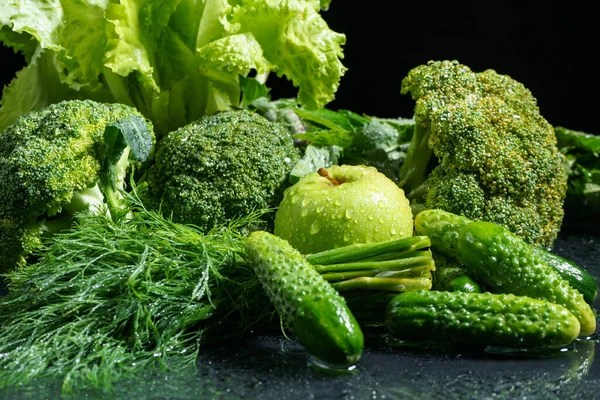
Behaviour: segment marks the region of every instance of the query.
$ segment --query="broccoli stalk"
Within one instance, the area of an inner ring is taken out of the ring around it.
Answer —
[[[110,215],[114,215],[125,207],[122,193],[125,188],[125,178],[130,166],[130,157],[137,161],[146,161],[153,147],[151,134],[144,119],[139,116],[133,115],[122,119],[108,125],[104,131],[104,157],[97,182],[95,185],[73,193],[71,201],[62,207],[62,211],[55,216],[45,219],[42,226],[44,232],[53,234],[69,228],[76,213],[86,210],[95,213],[100,213],[107,209]]]
[[[124,189],[124,181],[129,164],[130,154],[137,161],[145,161],[149,156],[153,146],[152,139],[145,120],[139,116],[132,116],[117,121],[107,126],[104,132],[104,139],[105,155],[100,173],[99,186],[101,191],[104,195],[108,208],[111,213],[117,212],[122,209],[122,192]]]
[[[398,172],[398,185],[404,189],[407,198],[413,203],[422,203],[427,190],[424,184],[431,170],[431,164],[435,159],[433,151],[429,146],[430,129],[421,124],[417,124],[414,129],[410,144],[405,159]]]

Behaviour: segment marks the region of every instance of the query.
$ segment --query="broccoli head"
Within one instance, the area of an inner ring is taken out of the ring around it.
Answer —
[[[148,171],[148,186],[146,204],[157,208],[177,222],[191,223],[206,231],[211,229],[215,224],[225,222],[229,219],[245,215],[255,210],[263,210],[275,207],[281,199],[283,190],[288,183],[289,173],[300,157],[299,150],[295,147],[292,137],[284,125],[271,121],[256,113],[245,110],[232,110],[205,116],[194,122],[169,133],[158,142],[154,162]]]
[[[432,61],[415,68],[403,79],[401,91],[404,95],[410,93],[416,102],[414,113],[415,129],[406,159],[399,172],[399,184],[405,191],[416,213],[423,209],[438,208],[476,220],[484,220],[503,225],[528,242],[544,247],[551,247],[558,234],[562,221],[567,179],[564,167],[564,158],[557,147],[554,129],[540,114],[536,100],[525,86],[509,77],[490,70],[477,73],[455,61]]]
[[[46,108],[24,115],[0,134],[0,194],[3,204],[0,208],[0,271],[6,271],[26,263],[26,258],[41,245],[41,237],[71,226],[73,214],[93,206],[100,206],[111,200],[114,205],[119,194],[129,162],[130,148],[119,134],[126,130],[132,130],[134,136],[140,132],[140,140],[134,138],[136,155],[141,146],[146,146],[146,158],[153,143],[152,128],[134,108],[118,104],[106,104],[85,100],[70,100],[51,105]],[[110,144],[104,140],[109,137]],[[130,129],[125,125],[132,124]],[[125,136],[131,137],[131,132]]]

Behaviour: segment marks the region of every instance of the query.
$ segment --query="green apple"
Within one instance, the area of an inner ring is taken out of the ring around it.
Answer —
[[[404,191],[394,182],[372,167],[344,165],[340,166],[336,165],[307,175],[286,190],[276,213],[274,223],[274,234],[289,241],[296,249],[305,254],[312,253],[356,243],[370,243],[413,236],[413,217],[409,202],[405,196]]]

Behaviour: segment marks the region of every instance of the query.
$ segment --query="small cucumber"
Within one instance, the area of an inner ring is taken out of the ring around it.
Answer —
[[[536,254],[559,273],[563,279],[567,280],[571,286],[578,290],[583,296],[585,301],[590,305],[596,298],[598,293],[597,282],[593,276],[570,260],[567,260],[555,254],[538,247],[533,246]]]
[[[254,269],[265,290],[280,316],[302,346],[314,357],[327,364],[334,365],[347,365],[357,362],[362,354],[364,339],[360,326],[346,304],[345,299],[309,264],[303,256],[285,240],[264,231],[256,231],[249,235],[245,245],[246,259]]]
[[[527,296],[538,299],[544,299],[564,306],[578,318],[581,326],[580,336],[592,335],[596,329],[596,319],[593,311],[580,290],[582,286],[572,286],[569,280],[564,278],[554,264],[548,262],[546,257],[541,257],[536,247],[528,243],[501,225],[483,221],[472,221],[463,217],[441,210],[434,209],[421,211],[415,218],[415,234],[430,236],[433,249],[455,258],[467,268],[474,279],[492,291]],[[589,280],[586,285],[593,286]]]
[[[478,221],[467,225],[461,231],[458,241],[459,260],[472,272],[474,278],[493,290],[504,293],[509,293],[547,300],[564,306],[579,320],[581,327],[580,336],[587,336],[593,334],[596,329],[596,319],[593,311],[580,292],[572,287],[557,271],[540,258],[530,245],[504,227],[490,222]]]
[[[401,293],[391,300],[386,311],[386,325],[390,333],[398,339],[413,341],[445,341],[471,345],[475,344],[517,348],[538,347],[563,347],[573,342],[579,335],[580,325],[576,317],[564,307],[547,301],[509,294],[421,291]]]
[[[481,287],[470,275],[468,270],[454,259],[447,256],[442,253],[435,251],[433,255],[435,262],[435,269],[432,273],[432,286],[431,290],[442,291],[482,292],[483,292]]]

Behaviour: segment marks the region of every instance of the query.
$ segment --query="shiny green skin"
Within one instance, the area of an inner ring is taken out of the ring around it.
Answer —
[[[578,266],[573,262],[541,248],[532,246],[537,255],[556,270],[563,278],[568,281],[570,285],[582,293],[585,301],[590,304],[596,299],[598,292],[597,283],[594,277],[586,271]]]
[[[469,224],[473,221],[465,217],[441,210],[434,209],[422,211],[415,216],[415,233],[418,235],[424,235],[429,237],[434,250],[452,258],[458,259],[457,244],[459,234],[461,229]]]
[[[436,251],[433,255],[435,263],[435,269],[432,273],[432,286],[431,290],[444,291],[483,292],[483,290],[479,284],[479,283],[472,279],[468,270],[454,259]]]
[[[423,340],[444,341],[472,345],[487,345],[518,348],[535,347],[563,347],[573,342],[579,334],[580,325],[576,317],[564,307],[547,301],[509,294],[420,291],[399,294],[390,301],[386,313],[386,325],[390,333],[400,340]]]
[[[470,224],[462,229],[457,244],[460,261],[473,273],[474,278],[495,291],[532,297],[538,299],[544,299],[564,306],[576,316],[581,326],[581,336],[592,335],[597,327],[594,313],[579,291],[571,286],[567,280],[563,279],[557,271],[538,256],[532,248],[519,237],[511,233],[507,228],[488,222],[478,221]]]
[[[350,311],[344,299],[305,259],[302,255],[285,240],[264,231],[255,231],[248,237],[245,247],[246,259],[252,266],[279,315],[295,336],[298,342],[315,358],[329,365],[347,365],[357,362],[361,357],[364,344],[364,338],[360,326]]]
[[[453,258],[458,259],[457,241],[462,228],[474,221],[462,216],[456,215],[448,212],[436,209],[423,211],[415,216],[415,230],[417,235],[426,235],[430,237],[432,244],[432,248],[437,251]],[[571,286],[583,294],[585,301],[590,305],[597,296],[597,283],[593,276],[572,262],[534,245],[529,245],[529,248],[539,256],[546,263],[555,269],[563,279],[567,280]]]
[[[448,282],[447,289],[449,291],[457,291],[473,293],[481,293],[482,291],[480,285],[467,275],[460,275]]]

